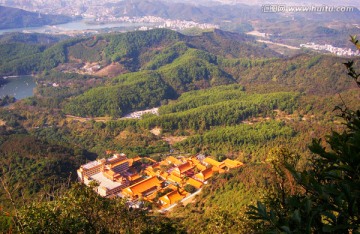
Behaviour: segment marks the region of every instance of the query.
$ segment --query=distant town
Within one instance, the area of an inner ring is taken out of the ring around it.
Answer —
[[[268,40],[256,40],[258,41],[266,44],[270,44],[277,45],[279,46],[297,50],[301,48],[305,48],[318,51],[321,52],[329,52],[338,56],[343,56],[347,57],[358,56],[360,55],[360,51],[358,50],[354,51],[348,48],[344,48],[336,47],[332,45],[328,44],[321,45],[314,42],[308,42],[304,44],[300,44],[299,47],[292,46],[280,43],[275,42],[270,39],[272,35],[272,34],[265,33],[254,30],[254,31],[249,32],[246,34],[261,38],[265,38]],[[357,24],[356,27],[360,27]]]
[[[236,160],[227,159],[222,162],[213,159],[200,154],[192,157],[180,156],[169,156],[159,162],[147,157],[141,157],[129,158],[124,154],[115,153],[108,151],[108,154],[113,153],[112,157],[95,160],[83,165],[77,170],[78,178],[80,182],[88,186],[92,186],[97,193],[101,196],[110,198],[118,196],[127,199],[127,204],[131,207],[136,208],[140,208],[144,207],[146,203],[151,204],[152,208],[164,212],[170,210],[180,202],[186,203],[192,200],[194,196],[200,192],[202,187],[215,175],[219,173],[225,173],[231,169],[243,166],[244,164]]]
[[[323,45],[316,44],[313,42],[309,42],[311,43],[301,44],[300,43],[300,47],[305,48],[307,48],[319,51],[326,51],[339,56],[360,56],[360,51],[358,50],[354,51],[348,48],[343,48],[335,47],[331,45],[327,44]]]
[[[198,23],[193,21],[179,20],[164,19],[164,18],[154,16],[134,17],[122,16],[124,17],[117,17],[109,15],[98,17],[94,20],[94,22],[107,24],[108,23],[117,23],[121,22],[130,23],[155,23],[157,24],[156,28],[166,28],[176,30],[182,30],[190,28],[211,29],[219,28],[219,26],[214,24],[202,23]],[[155,28],[153,27],[149,27],[143,26],[139,28],[141,29],[139,30],[147,30]]]
[[[165,19],[160,17],[151,16],[137,17],[119,17],[105,16],[107,17],[89,18],[84,18],[83,20],[75,21],[68,24],[78,23],[78,28],[70,27],[72,28],[67,28],[66,24],[60,25],[54,25],[50,26],[48,25],[32,29],[22,29],[21,31],[24,33],[33,33],[60,34],[64,34],[69,36],[90,35],[98,34],[103,32],[130,31],[136,30],[143,31],[149,30],[157,28],[164,28],[179,31],[196,28],[196,29],[205,30],[219,29],[219,25],[204,23],[198,23],[193,21]],[[91,68],[86,69],[95,69],[95,67]]]

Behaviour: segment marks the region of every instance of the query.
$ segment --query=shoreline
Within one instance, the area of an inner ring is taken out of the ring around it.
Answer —
[[[24,76],[29,76],[34,77],[34,75],[32,74],[28,75],[15,75],[5,76],[1,76],[1,78],[3,78],[5,80],[11,78],[18,78]]]

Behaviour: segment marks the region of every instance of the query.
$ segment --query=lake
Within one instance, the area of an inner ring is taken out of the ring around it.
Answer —
[[[30,76],[20,76],[16,77],[10,77],[6,78],[7,83],[1,86],[0,87],[0,98],[2,98],[7,95],[15,97],[18,100],[33,96],[33,92],[36,85],[35,80],[34,82],[34,77]],[[0,77],[0,79],[4,79],[2,78]]]
[[[0,30],[0,35],[1,35],[5,33],[17,32],[46,33],[56,33],[70,31],[93,30],[97,30],[111,28],[129,28],[144,26],[152,26],[156,24],[152,23],[129,23],[125,22],[121,23],[96,24],[88,24],[87,22],[92,19],[81,19],[83,20],[73,21],[68,23],[56,25],[47,25],[39,27],[32,27],[22,28],[8,29]]]

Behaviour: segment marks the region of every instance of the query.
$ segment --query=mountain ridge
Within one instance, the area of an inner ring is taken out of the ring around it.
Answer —
[[[49,15],[31,12],[15,8],[10,7],[0,6],[0,29],[24,28],[29,27],[34,27],[48,25],[52,25],[65,23],[69,22],[73,20],[70,16],[54,15]]]
[[[28,56],[20,56],[16,54],[0,62],[0,74],[27,74],[34,72],[39,75],[42,83],[46,85],[47,73],[56,71],[65,74],[51,79],[53,83],[58,83],[63,91],[56,99],[52,98],[52,103],[64,108],[67,114],[85,117],[89,116],[96,117],[107,116],[120,117],[130,112],[155,107],[166,101],[175,99],[185,92],[218,86],[238,83],[257,91],[271,90],[280,92],[288,90],[309,93],[334,93],[351,89],[351,82],[346,80],[341,74],[345,74],[345,69],[340,66],[346,59],[323,55],[305,54],[287,58],[267,48],[265,44],[258,43],[251,36],[218,30],[207,32],[197,36],[188,36],[166,29],[156,29],[148,31],[140,31],[117,34],[105,34],[92,37],[78,38],[62,41],[48,48],[40,47],[36,50],[26,47],[29,52]],[[78,73],[73,84],[61,77],[69,73]],[[85,85],[81,89],[67,90],[77,82]],[[340,67],[336,71],[329,73],[325,67]],[[15,51],[20,51],[24,48],[20,45],[13,45]],[[54,90],[49,90],[42,95],[46,100],[48,93],[53,94]],[[91,79],[88,84],[86,79]],[[322,79],[326,75],[326,80]]]

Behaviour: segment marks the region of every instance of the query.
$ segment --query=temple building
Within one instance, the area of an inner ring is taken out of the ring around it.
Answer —
[[[98,184],[96,190],[98,194],[105,197],[114,194],[118,193],[124,188],[130,185],[129,176],[127,172],[129,168],[129,161],[125,154],[114,154],[113,156],[107,159],[101,159],[93,161],[81,166],[77,171],[79,181],[89,186],[92,181]]]
[[[94,186],[94,190],[101,196],[106,197],[110,197],[119,196],[127,199],[131,207],[144,201],[150,202],[162,210],[170,209],[177,203],[182,201],[188,197],[190,193],[185,191],[185,186],[190,185],[197,191],[201,189],[215,174],[224,173],[231,169],[243,166],[243,163],[236,160],[227,159],[221,162],[209,157],[202,155],[190,157],[178,156],[180,157],[169,156],[159,162],[157,162],[150,158],[144,157],[127,158],[125,154],[114,154],[110,158],[93,161],[81,166],[77,171],[79,181],[89,186]]]

